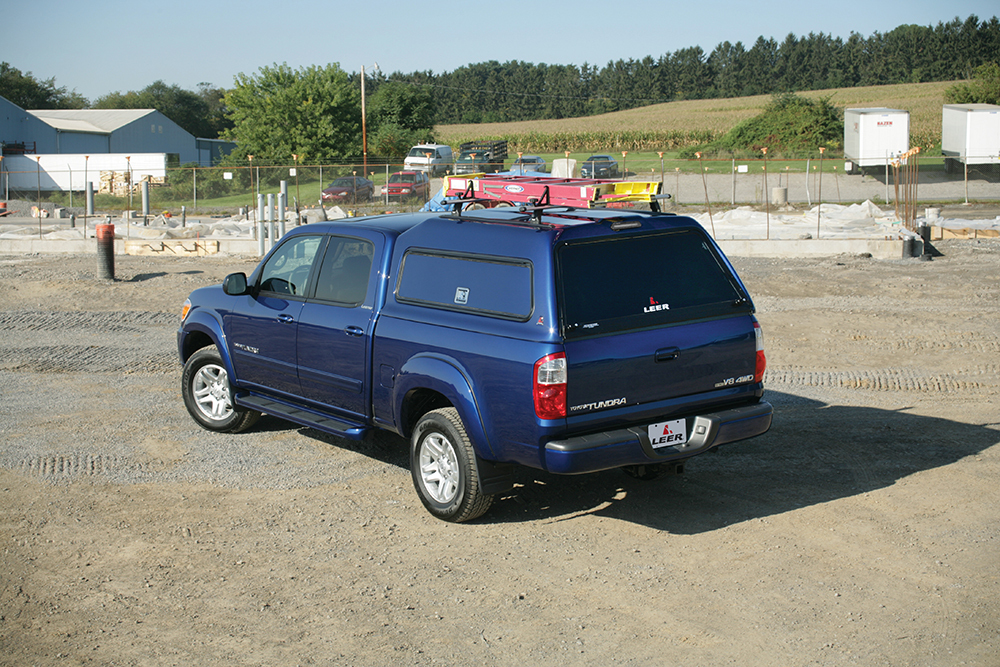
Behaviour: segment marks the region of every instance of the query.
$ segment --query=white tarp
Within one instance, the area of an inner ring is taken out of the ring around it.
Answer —
[[[869,200],[859,204],[848,205],[826,204],[801,212],[790,212],[778,209],[767,212],[744,207],[714,213],[710,218],[708,212],[692,216],[717,239],[805,239],[810,238],[831,239],[896,239],[916,236],[903,227],[897,217],[894,209],[883,210]],[[954,229],[1000,229],[1000,219],[988,220],[959,220],[938,218],[931,220],[919,215],[916,221],[917,226],[929,225]]]

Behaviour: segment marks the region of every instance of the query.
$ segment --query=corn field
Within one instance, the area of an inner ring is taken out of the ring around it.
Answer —
[[[508,140],[512,150],[527,153],[587,152],[629,150],[675,150],[705,143],[728,132],[737,124],[762,112],[773,97],[764,95],[736,98],[678,101],[595,116],[564,119],[464,125],[438,125],[435,130],[438,141],[456,146],[462,142],[492,138]],[[941,108],[944,103],[944,92],[956,82],[932,82],[809,91],[796,94],[812,99],[828,98],[832,104],[842,109],[882,107],[906,110],[910,113],[911,145],[925,148],[939,145],[941,140]]]

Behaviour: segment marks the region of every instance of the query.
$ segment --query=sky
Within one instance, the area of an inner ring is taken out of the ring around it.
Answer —
[[[854,31],[865,37],[906,24],[931,25],[976,15],[981,21],[1000,15],[998,0],[882,0],[870,2],[771,0],[764,2],[724,2],[720,0],[632,0],[622,3],[593,0],[568,2],[510,0],[485,2],[430,0],[426,2],[388,0],[358,1],[256,0],[175,0],[168,2],[109,0],[89,3],[78,0],[3,0],[0,59],[41,81],[54,77],[56,85],[92,100],[112,92],[138,91],[158,80],[193,91],[203,82],[222,88],[232,88],[236,74],[254,75],[262,67],[285,63],[294,69],[337,62],[345,72],[371,72],[377,65],[384,73],[426,71],[441,74],[468,64],[490,60],[602,66],[613,60],[661,55],[698,45],[708,54],[724,40],[750,48],[760,35],[781,42],[789,34],[823,33],[845,39]]]

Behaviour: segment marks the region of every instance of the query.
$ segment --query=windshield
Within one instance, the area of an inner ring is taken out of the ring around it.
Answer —
[[[408,157],[428,158],[433,157],[434,152],[433,149],[421,148],[413,147],[408,154]]]
[[[352,177],[346,177],[342,178],[339,178],[332,182],[327,188],[350,188],[354,187],[355,182],[356,183],[360,184],[361,179]]]
[[[465,151],[460,154],[459,161],[467,161],[475,159],[485,155],[480,151]]]
[[[402,174],[396,173],[391,175],[389,179],[389,183],[412,183],[416,182],[416,174]]]
[[[563,327],[567,338],[655,326],[694,319],[731,315],[751,308],[749,300],[710,243],[699,230],[681,230],[654,234],[641,234],[565,243],[558,251]]]

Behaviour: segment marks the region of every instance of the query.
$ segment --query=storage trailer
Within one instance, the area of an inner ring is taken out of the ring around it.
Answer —
[[[946,156],[945,164],[948,174],[959,170],[958,164],[971,165],[1000,164],[1000,105],[984,104],[949,104],[942,107],[942,154]]]
[[[886,108],[858,108],[844,110],[844,144],[845,170],[849,173],[856,173],[866,168],[883,167],[909,149],[909,111]]]

